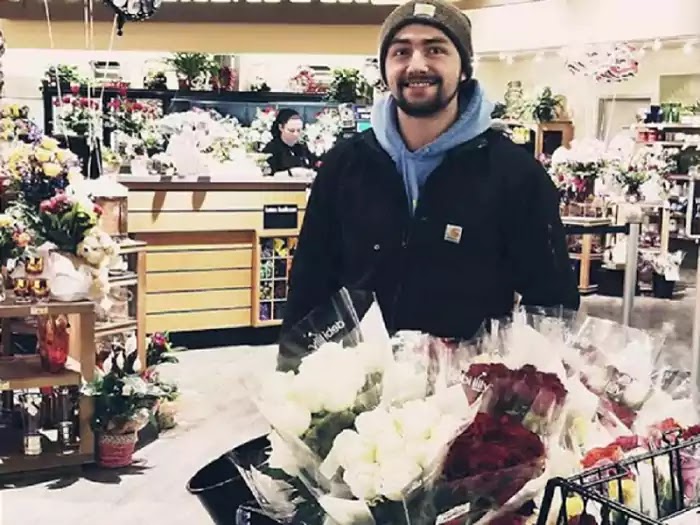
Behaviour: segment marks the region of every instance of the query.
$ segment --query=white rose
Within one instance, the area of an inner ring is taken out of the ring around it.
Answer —
[[[344,430],[335,438],[331,453],[336,459],[339,465],[346,469],[350,468],[356,464],[367,463],[373,463],[375,459],[375,447],[373,443],[356,432],[352,430]]]
[[[295,477],[299,475],[299,471],[298,464],[289,448],[279,435],[275,432],[271,432],[269,437],[271,444],[271,451],[268,460],[268,465],[272,468],[280,469],[290,476]]]
[[[383,380],[383,398],[392,403],[410,400],[424,398],[426,394],[427,386],[427,371],[415,363],[409,362],[395,362],[388,366],[385,372]]]
[[[384,348],[380,346],[371,345],[367,343],[361,343],[355,347],[356,354],[363,364],[367,374],[378,372],[382,372],[391,360],[392,356],[389,348]]]
[[[380,468],[380,494],[393,501],[402,501],[411,484],[421,476],[422,470],[420,466],[410,458],[406,456],[395,456],[392,460],[382,464]]]
[[[361,413],[355,418],[355,427],[360,434],[368,438],[372,438],[387,432],[395,432],[396,430],[394,417],[384,409],[378,408],[373,410]]]
[[[395,431],[387,431],[374,437],[373,442],[376,450],[375,455],[377,462],[383,464],[391,461],[395,457],[405,454],[406,448],[406,441]]]
[[[366,500],[370,500],[378,496],[380,480],[379,468],[376,464],[357,464],[344,472],[343,479],[350,489],[353,495],[359,499]]]
[[[437,408],[433,404],[421,399],[407,402],[402,408],[395,411],[394,416],[396,420],[399,433],[409,439],[426,439],[430,436],[431,428],[437,424],[440,418],[440,414]]]
[[[320,413],[323,409],[324,394],[327,389],[323,384],[323,378],[311,377],[309,373],[295,376],[291,388],[290,397],[297,403],[306,408],[312,413]]]
[[[353,379],[347,380],[340,380],[336,379],[336,381],[329,381],[329,388],[325,393],[325,397],[323,400],[323,407],[330,412],[341,412],[352,408],[355,403],[359,391],[361,387]]]
[[[301,436],[309,427],[311,423],[311,414],[307,409],[295,403],[288,401],[283,402],[265,403],[261,406],[261,411],[275,429],[283,433],[288,433],[295,436]]]

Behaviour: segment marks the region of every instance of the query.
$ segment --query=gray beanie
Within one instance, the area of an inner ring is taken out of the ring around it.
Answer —
[[[429,25],[441,30],[453,43],[459,52],[462,62],[462,68],[468,79],[472,77],[472,63],[473,51],[471,35],[471,23],[467,15],[446,0],[412,0],[397,7],[385,20],[380,30],[379,65],[382,79],[386,84],[385,62],[388,49],[396,33],[406,26],[414,23]]]

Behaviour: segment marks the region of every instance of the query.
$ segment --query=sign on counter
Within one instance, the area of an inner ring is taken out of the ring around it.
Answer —
[[[263,216],[263,225],[264,229],[298,229],[298,205],[292,205],[284,204],[282,205],[264,205]]]

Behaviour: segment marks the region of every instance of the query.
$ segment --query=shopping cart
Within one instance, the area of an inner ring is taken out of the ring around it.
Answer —
[[[591,469],[567,479],[555,478],[548,482],[536,525],[601,525],[605,524],[638,525],[700,525],[700,499],[697,494],[697,486],[688,487],[688,481],[700,481],[700,437],[683,442],[668,443],[656,451],[638,455],[620,462]],[[633,484],[632,494],[625,486],[625,480]]]

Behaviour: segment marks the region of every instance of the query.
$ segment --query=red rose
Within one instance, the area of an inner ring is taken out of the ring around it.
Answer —
[[[165,347],[167,344],[167,340],[163,333],[158,332],[154,334],[153,335],[151,340],[154,346],[159,347]]]
[[[689,440],[700,435],[700,425],[695,425],[690,427],[683,431],[682,435],[682,439]]]
[[[45,200],[40,203],[40,211],[45,213],[50,211],[52,209],[52,205],[51,201],[47,200]]]
[[[72,84],[70,88],[71,92],[75,95],[78,95],[80,91],[80,85],[74,84]]]
[[[640,440],[638,436],[621,436],[614,441],[612,445],[615,446],[619,446],[623,452],[629,452],[641,446]]]
[[[584,469],[587,469],[602,465],[619,462],[623,459],[623,451],[621,447],[615,443],[606,447],[601,447],[595,448],[588,452],[581,462]]]

